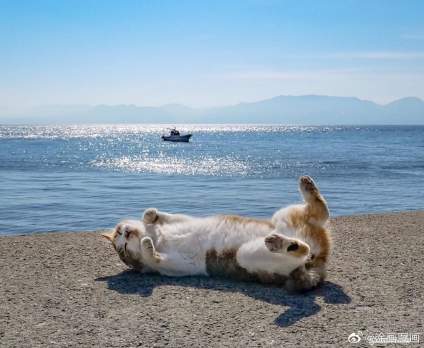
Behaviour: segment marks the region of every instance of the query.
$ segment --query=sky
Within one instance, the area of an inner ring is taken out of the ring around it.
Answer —
[[[195,107],[219,106],[264,99],[279,95],[296,95],[313,94],[357,97],[383,103],[407,96],[424,97],[424,1],[405,0],[284,1],[262,0],[225,1],[59,0],[0,0],[0,113],[42,105],[99,104],[130,104],[155,106],[172,103],[179,103]]]

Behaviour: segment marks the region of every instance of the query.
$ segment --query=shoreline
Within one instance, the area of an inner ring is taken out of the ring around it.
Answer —
[[[300,345],[304,347],[323,346],[351,346],[347,339],[350,334],[360,331],[367,335],[395,333],[421,333],[420,342],[424,342],[424,285],[422,281],[424,233],[424,211],[409,211],[399,213],[365,214],[332,218],[330,222],[334,245],[326,282],[319,288],[303,295],[290,294],[275,286],[200,277],[173,278],[154,275],[143,275],[128,271],[107,241],[100,237],[99,232],[41,232],[26,234],[0,236],[0,263],[2,271],[0,280],[0,346],[47,347],[105,346],[109,347],[162,346],[190,346],[213,347],[266,346],[275,347]],[[408,347],[419,346],[411,343]]]

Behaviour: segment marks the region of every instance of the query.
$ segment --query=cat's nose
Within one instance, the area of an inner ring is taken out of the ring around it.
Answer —
[[[125,238],[129,239],[127,238],[129,238],[131,234],[131,230],[126,229],[124,234]]]

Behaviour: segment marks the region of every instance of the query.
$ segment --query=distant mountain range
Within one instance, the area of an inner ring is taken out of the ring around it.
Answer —
[[[242,103],[231,106],[202,109],[191,108],[183,105],[171,104],[158,107],[147,107],[132,105],[95,105],[47,106],[34,109],[20,115],[0,115],[0,123],[117,123],[262,123],[315,125],[350,124],[424,124],[424,101],[414,97],[403,98],[385,105],[381,105],[373,102],[352,97],[342,97],[310,95],[302,96],[280,96],[256,102]]]

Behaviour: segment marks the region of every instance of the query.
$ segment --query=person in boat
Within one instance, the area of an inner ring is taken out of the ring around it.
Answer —
[[[171,135],[179,136],[180,134],[180,132],[174,128],[175,129],[171,129]]]

